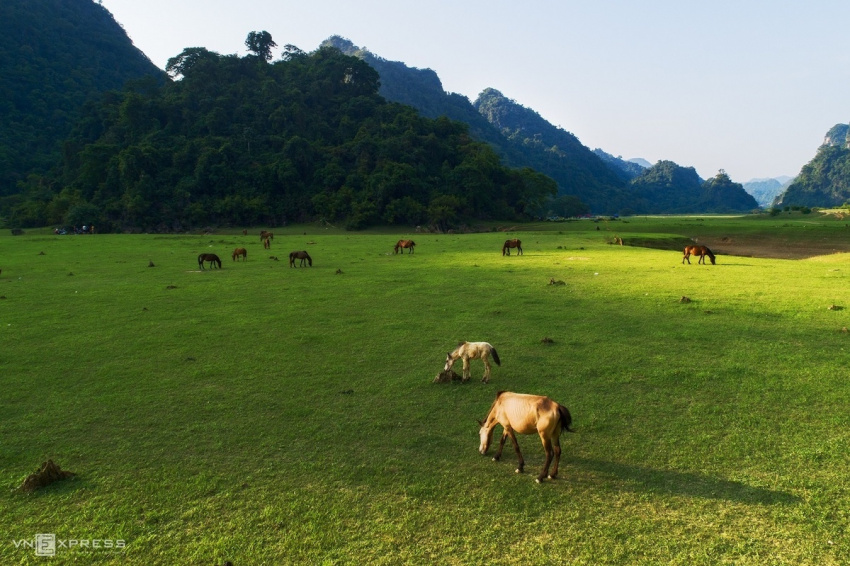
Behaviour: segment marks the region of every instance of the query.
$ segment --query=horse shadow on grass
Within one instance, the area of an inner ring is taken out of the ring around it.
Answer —
[[[569,458],[569,465],[602,474],[605,478],[617,483],[624,489],[637,492],[653,492],[677,496],[694,497],[728,501],[752,505],[789,505],[801,503],[801,499],[797,496],[786,492],[751,486],[741,482],[721,479],[697,473],[668,470],[659,470],[626,464],[585,458]]]

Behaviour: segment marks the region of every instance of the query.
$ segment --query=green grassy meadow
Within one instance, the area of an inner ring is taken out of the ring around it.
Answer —
[[[794,261],[718,255],[716,266],[681,265],[681,250],[609,245],[611,235],[673,242],[700,234],[782,234],[784,238],[848,239],[844,222],[781,217],[776,219],[639,219],[611,224],[586,222],[521,226],[517,231],[467,234],[353,233],[304,225],[276,231],[271,250],[263,250],[257,234],[53,236],[46,231],[0,236],[0,477],[0,564],[250,564],[536,564],[827,565],[850,564],[850,427],[848,365],[850,314],[850,255],[841,253]],[[509,444],[500,463],[478,454],[477,420],[484,417],[498,389],[548,395],[570,409],[576,434],[563,434],[560,478],[538,485],[533,481],[544,457],[538,437],[520,437],[527,473],[514,474],[515,456]],[[490,341],[502,358],[488,385],[480,382],[484,366],[473,360],[470,383],[433,384],[448,351],[463,339]],[[124,549],[60,548],[50,560],[19,544],[49,532],[64,540],[122,540]],[[29,495],[15,488],[47,458],[79,475]],[[220,255],[224,269],[198,271],[196,257],[204,251]],[[523,239],[524,256],[502,257],[501,243],[510,236]],[[313,268],[289,268],[288,251],[308,249]],[[415,254],[393,255],[391,246],[403,236],[417,241]],[[248,262],[233,262],[229,257],[235,246],[248,248]]]

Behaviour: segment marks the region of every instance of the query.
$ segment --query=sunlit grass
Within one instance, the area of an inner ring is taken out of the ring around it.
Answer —
[[[849,256],[835,255],[798,261],[719,256],[717,266],[681,265],[681,252],[608,245],[611,234],[677,239],[690,234],[666,225],[697,220],[638,219],[597,230],[592,223],[553,224],[548,231],[454,235],[350,233],[299,226],[277,232],[271,250],[263,250],[256,235],[0,236],[0,477],[7,488],[0,515],[0,563],[40,563],[44,559],[12,542],[54,532],[58,538],[125,539],[124,552],[65,550],[64,559],[92,563],[213,563],[444,564],[839,564],[847,562],[848,396],[846,366]],[[561,479],[538,486],[532,480],[543,459],[539,439],[520,437],[528,473],[516,476],[511,449],[498,464],[477,454],[477,425],[500,388],[548,395],[570,407],[577,433],[564,436]],[[473,361],[471,383],[432,385],[448,350],[462,338],[493,342],[502,360],[489,385],[479,383],[483,366]],[[47,457],[80,475],[30,496],[13,489]],[[224,259],[224,269],[198,272],[196,256],[210,250]],[[756,230],[743,220],[708,219],[710,231]],[[314,268],[288,268],[288,251],[309,249]],[[501,257],[501,243],[508,237],[522,237],[524,256]],[[402,236],[418,241],[414,255],[393,255],[391,246]],[[232,263],[229,252],[238,245],[249,248],[248,262]]]

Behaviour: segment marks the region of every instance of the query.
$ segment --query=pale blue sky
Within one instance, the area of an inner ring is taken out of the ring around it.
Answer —
[[[587,146],[628,158],[643,157],[652,163],[665,158],[696,169],[704,179],[724,168],[733,180],[743,183],[755,177],[794,176],[815,154],[830,126],[850,122],[850,50],[846,42],[850,3],[845,0],[716,0],[698,3],[687,0],[581,0],[511,2],[504,0],[392,0],[257,0],[245,2],[215,0],[101,0],[135,43],[159,68],[185,48],[199,46],[224,54],[245,54],[244,39],[250,31],[269,31],[278,45],[292,44],[310,52],[331,35],[340,35],[386,59],[436,71],[446,90],[474,98],[489,86],[577,136]]]

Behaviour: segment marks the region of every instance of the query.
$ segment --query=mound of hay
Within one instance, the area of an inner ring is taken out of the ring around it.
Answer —
[[[690,298],[686,296],[682,296],[680,300],[678,301],[681,303],[690,303],[691,301],[691,299]]]
[[[449,369],[448,371],[442,371],[434,378],[433,383],[448,383],[454,381],[462,381],[462,375],[455,373],[453,369]]]
[[[53,483],[76,475],[75,473],[61,470],[59,466],[55,464],[51,459],[41,464],[41,469],[29,475],[24,481],[19,489],[25,492],[32,492],[40,488],[44,487]]]
[[[836,311],[839,310],[843,310],[844,307],[838,305],[832,304],[831,306],[827,307],[828,310],[832,310]]]
[[[559,286],[566,285],[565,281],[559,280],[555,280],[554,278],[550,278],[549,286],[550,285]]]

